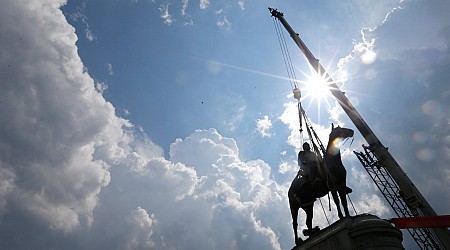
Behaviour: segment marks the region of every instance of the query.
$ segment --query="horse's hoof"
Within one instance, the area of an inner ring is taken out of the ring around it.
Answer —
[[[302,231],[304,236],[308,236],[310,237],[318,233],[319,231],[320,233],[320,228],[317,226],[312,229],[311,230],[305,229]]]
[[[317,226],[315,227],[311,230],[311,231],[310,235],[313,236],[319,233],[320,232],[320,228]]]

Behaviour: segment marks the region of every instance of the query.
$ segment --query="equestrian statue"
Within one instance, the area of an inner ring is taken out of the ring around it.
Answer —
[[[353,137],[354,133],[353,129],[344,128],[332,125],[331,131],[326,149],[323,158],[319,157],[314,153],[310,151],[310,146],[307,142],[303,144],[303,151],[300,151],[298,157],[298,163],[301,168],[290,186],[288,193],[289,202],[292,218],[295,242],[298,246],[303,240],[298,237],[297,228],[298,209],[303,208],[307,216],[306,220],[307,230],[305,230],[305,235],[313,235],[319,228],[312,229],[313,210],[313,206],[316,199],[322,197],[331,192],[332,196],[337,208],[339,218],[344,218],[340,206],[341,201],[345,216],[350,216],[347,205],[346,195],[352,191],[346,184],[346,170],[342,162],[340,151],[340,140]]]

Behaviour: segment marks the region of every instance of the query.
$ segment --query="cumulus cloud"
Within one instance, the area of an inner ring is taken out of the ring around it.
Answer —
[[[298,170],[298,166],[296,162],[294,161],[289,163],[287,162],[283,162],[279,165],[278,170],[281,174],[284,174],[289,173],[290,176],[294,176],[297,174]]]
[[[304,132],[300,133],[300,123],[298,117],[298,108],[297,103],[294,102],[284,103],[284,110],[282,114],[277,118],[282,122],[287,125],[290,131],[290,135],[288,137],[288,144],[296,148],[297,151],[301,149],[302,142],[310,140],[310,139],[306,131],[306,126],[303,120],[302,128]],[[330,131],[331,123],[329,127],[327,126],[323,126],[310,120],[312,126],[325,147],[327,142]]]
[[[100,194],[101,203],[95,211],[96,220],[91,231],[101,234],[99,246],[112,246],[128,242],[131,236],[137,239],[149,239],[157,249],[194,248],[227,249],[240,249],[255,246],[266,248],[281,249],[283,238],[290,236],[290,226],[286,223],[280,223],[276,216],[267,216],[275,212],[289,215],[285,193],[287,188],[271,179],[271,170],[267,163],[259,160],[243,162],[239,158],[239,152],[235,140],[221,136],[215,129],[196,131],[184,139],[178,139],[170,147],[170,161],[160,157],[139,157],[146,152],[132,154],[124,160],[131,168],[124,167],[124,163],[118,163],[111,168],[111,182]],[[129,218],[131,214],[136,213],[136,207],[140,207],[139,214],[156,222],[151,227],[145,227],[143,234],[129,234],[139,226],[128,222],[124,224],[133,228],[126,229],[127,235],[120,237],[123,231],[117,229],[119,221],[110,218]],[[148,212],[146,216],[143,210],[152,212],[153,216]]]
[[[152,228],[156,220],[153,214],[149,215],[146,210],[140,207],[138,207],[131,211],[129,215],[125,217],[125,226],[122,228],[127,229],[117,236],[119,237],[123,237],[123,241],[118,244],[119,249],[148,249],[153,248],[155,244],[151,238],[153,233]]]
[[[59,8],[64,1],[13,1],[0,4],[1,31],[10,35],[0,37],[1,63],[8,66],[1,68],[2,84],[0,112],[0,149],[0,241],[7,248],[144,249],[173,249],[180,248],[205,249],[288,248],[292,232],[287,219],[280,221],[274,214],[288,216],[285,184],[279,184],[272,179],[270,166],[261,160],[241,161],[235,139],[223,137],[215,129],[195,131],[186,138],[177,140],[170,146],[169,159],[165,159],[163,150],[144,133],[129,122],[117,116],[115,108],[101,96],[102,87],[95,83],[85,70],[77,53],[75,29],[70,26]]]
[[[270,132],[271,126],[272,128],[272,123],[269,119],[267,115],[265,115],[263,119],[258,119],[256,123],[257,128],[256,129],[260,134],[263,137],[271,137],[272,135]]]
[[[279,225],[269,217],[260,216],[273,209],[280,210],[286,205],[285,187],[279,185],[271,179],[271,170],[267,163],[259,160],[246,162],[239,161],[239,152],[234,139],[222,137],[214,128],[209,130],[198,130],[183,140],[178,140],[171,145],[170,155],[173,162],[181,162],[189,166],[193,166],[199,176],[204,176],[201,180],[193,194],[197,199],[202,198],[209,202],[212,206],[213,220],[221,221],[222,237],[228,249],[236,245],[241,248],[247,244],[265,244],[269,242],[275,250],[280,248],[277,238],[280,237],[275,228],[281,229]],[[232,228],[233,222],[238,216],[242,222],[242,227]],[[207,151],[207,157],[189,157],[193,154],[200,154]],[[237,240],[232,234],[242,235]],[[226,214],[231,218],[231,222],[226,220]],[[274,207],[275,201],[282,202]],[[256,239],[262,243],[257,243]]]
[[[102,188],[109,183],[110,177],[106,161],[93,157],[96,148],[120,141],[123,135],[121,127],[128,126],[128,122],[115,116],[113,106],[104,100],[94,87],[94,82],[85,71],[75,46],[76,38],[73,27],[68,24],[63,14],[58,8],[62,2],[49,1],[36,3],[25,1],[15,1],[2,3],[1,29],[10,35],[0,38],[2,53],[0,58],[2,65],[9,65],[1,69],[2,85],[0,112],[2,125],[0,131],[1,163],[3,186],[14,187],[7,189],[3,208],[7,211],[22,210],[38,216],[52,228],[69,232],[81,224],[90,225],[93,219],[92,212],[97,203],[97,196]],[[15,13],[22,13],[19,22]]]
[[[152,248],[155,244],[151,239],[153,233],[152,226],[155,222],[155,215],[149,215],[146,210],[140,207],[135,208],[137,209],[131,211],[130,215],[126,218],[128,223],[134,226],[136,228],[130,232],[129,232],[132,236],[128,241],[127,245],[122,249],[141,249]]]

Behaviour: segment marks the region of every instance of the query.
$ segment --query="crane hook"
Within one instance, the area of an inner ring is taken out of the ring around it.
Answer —
[[[299,88],[294,88],[293,90],[294,98],[298,100],[299,102],[301,98],[301,92]]]

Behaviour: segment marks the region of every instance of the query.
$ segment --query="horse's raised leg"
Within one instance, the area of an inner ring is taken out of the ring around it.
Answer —
[[[343,207],[344,211],[346,217],[349,217],[350,216],[348,208],[348,205],[346,197],[347,192],[346,188],[342,189],[341,189],[337,192],[339,192],[340,200],[341,198],[341,203]]]
[[[338,213],[339,218],[342,219],[344,217],[341,210],[340,205],[339,197],[338,196],[338,192],[336,191],[331,191],[333,199],[335,203]]]

